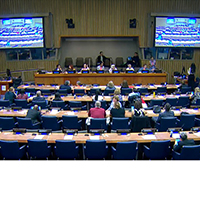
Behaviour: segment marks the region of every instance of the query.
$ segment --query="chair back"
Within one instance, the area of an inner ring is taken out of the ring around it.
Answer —
[[[162,117],[160,121],[160,125],[161,126],[157,127],[159,131],[167,131],[168,128],[173,128],[177,127],[177,118],[175,117]]]
[[[113,117],[112,119],[112,123],[111,128],[112,130],[123,129],[130,129],[130,127],[128,123],[129,122],[129,118],[117,118]]]
[[[83,67],[84,61],[83,62],[83,57],[77,57],[76,60],[76,67]]]
[[[120,67],[124,64],[123,57],[116,57],[115,63],[116,67]]]
[[[78,101],[69,101],[69,107],[71,110],[75,110],[76,109],[81,110],[82,108],[82,102]]]
[[[150,125],[150,121],[148,117],[146,116],[133,116],[132,118],[130,127],[132,132],[142,132],[140,131],[144,128],[148,128],[152,127]]]
[[[2,129],[3,130],[12,130],[15,126],[15,122],[13,117],[0,117],[0,126]]]
[[[168,103],[172,106],[177,106],[177,98],[166,98],[165,104]]]
[[[65,102],[63,101],[54,101],[53,99],[51,106],[51,107],[55,107],[63,109],[65,108]]]
[[[67,67],[72,64],[73,64],[73,61],[71,57],[66,57],[65,60],[65,67]]]
[[[38,159],[42,158],[44,159],[47,158],[50,154],[50,149],[49,149],[47,144],[47,140],[43,140],[31,139],[33,140],[28,140],[28,153],[30,157],[35,159],[40,158]]]
[[[180,159],[183,160],[200,160],[200,145],[195,145],[193,146],[183,146],[180,154]]]
[[[23,118],[17,117],[16,119],[18,123],[18,128],[34,129],[39,129],[40,127],[40,125],[39,124],[35,126],[33,126],[31,118]]]
[[[143,95],[149,93],[148,88],[139,88],[138,90],[141,95]]]
[[[132,89],[130,88],[121,88],[121,95],[127,95],[131,93],[132,91]]]
[[[162,106],[164,101],[161,99],[151,99],[150,102],[150,106],[152,106],[157,105]]]
[[[67,141],[66,139],[66,141],[62,140],[56,140],[55,152],[56,156],[60,159],[74,159],[78,157],[78,145],[77,148],[74,140]]]
[[[36,104],[42,108],[40,109],[47,109],[47,105],[46,101],[32,101],[32,105],[36,105]]]
[[[73,116],[63,115],[62,118],[63,122],[62,123],[63,128],[68,129],[80,129],[80,125],[78,123],[78,118],[77,116]]]
[[[41,94],[45,96],[46,95],[47,96],[52,94],[52,91],[49,89],[41,89]]]
[[[178,104],[176,105],[184,107],[188,107],[190,104],[189,96],[180,96],[178,100]]]
[[[104,96],[109,96],[115,93],[113,92],[116,90],[112,89],[105,89],[104,92]]]
[[[170,152],[169,150],[170,140],[165,140],[167,141],[152,141],[150,147],[150,159],[164,159],[168,156]]]
[[[191,92],[191,87],[185,86],[183,87],[181,87],[181,94],[186,94],[187,92]]]
[[[107,130],[106,119],[107,118],[92,118],[90,122],[89,130],[94,129],[102,129]]]
[[[45,129],[52,129],[52,131],[62,130],[61,129],[59,122],[58,124],[57,118],[56,116],[42,116],[42,127]]]
[[[116,152],[117,153],[113,154],[113,158],[115,159],[122,160],[120,159],[127,160],[132,160],[136,158],[137,150],[137,142],[135,141],[132,141],[128,142],[118,142],[116,146]]]
[[[93,66],[93,64],[92,57],[87,57],[85,58],[85,62],[89,67]]]
[[[156,92],[156,94],[166,94],[167,92],[167,88],[165,87],[157,87]]]
[[[101,93],[101,89],[99,88],[91,88],[89,93],[91,97],[92,96],[95,95],[97,90],[99,90]]]
[[[28,108],[28,104],[26,99],[15,99],[15,103],[17,107]]]
[[[77,95],[84,96],[85,94],[85,90],[83,89],[74,89],[74,96],[76,94]]]
[[[9,100],[6,100],[0,99],[0,107],[9,107],[10,105],[10,104]]]
[[[58,91],[60,95],[65,95],[66,97],[68,93],[67,89],[59,89]]]
[[[85,154],[86,158],[91,159],[101,159],[105,158],[107,153],[106,142],[105,140],[88,140],[86,141]]]
[[[182,129],[186,131],[186,130],[190,130],[191,128],[195,126],[195,115],[193,114],[181,114],[180,118],[180,122],[179,126],[183,128]]]

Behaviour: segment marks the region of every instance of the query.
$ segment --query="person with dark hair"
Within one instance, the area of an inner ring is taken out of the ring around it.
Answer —
[[[14,103],[14,99],[16,99],[16,97],[17,97],[15,93],[15,89],[12,87],[8,88],[10,89],[5,93],[5,98],[3,99],[8,100],[9,100],[10,104]]]
[[[61,84],[60,89],[67,89],[67,92],[68,94],[72,92],[70,85],[70,81],[66,80],[65,82],[66,83],[62,85]]]
[[[97,66],[97,70],[104,70],[104,64],[103,66],[104,62],[101,61],[99,65]]]
[[[94,96],[91,98],[95,101],[102,101],[103,100],[103,96],[101,96],[101,94],[100,90],[96,90],[96,92]]]
[[[56,91],[55,96],[53,100],[54,101],[63,101],[58,91],[57,93]]]
[[[60,64],[57,64],[55,69],[53,70],[56,71],[60,71],[58,72],[62,73],[62,69]]]
[[[82,73],[84,71],[90,71],[90,69],[86,63],[84,63],[83,67],[80,72]]]
[[[142,108],[142,102],[138,100],[136,100],[134,104],[134,108],[132,112],[132,116],[145,116],[145,114]]]
[[[121,88],[129,88],[127,80],[123,80],[123,82],[121,84]]]
[[[104,64],[105,62],[105,61],[107,58],[103,55],[103,51],[100,51],[100,53],[98,57],[97,58],[97,65],[101,65],[99,64],[103,62]]]
[[[189,74],[188,77],[188,86],[191,87],[191,90],[194,91],[195,85],[195,74],[194,76],[196,69],[196,67],[194,63],[192,63],[190,69],[189,67],[188,74]]]
[[[154,71],[156,68],[156,61],[153,56],[152,56],[150,60],[149,61],[149,66],[150,64],[149,71],[154,72]]]
[[[165,111],[159,114],[158,118],[157,118],[156,122],[160,122],[161,118],[164,117],[174,117],[174,112],[170,110],[171,106],[169,103],[166,103],[164,107]]]
[[[143,67],[142,67],[137,71],[139,72],[143,72],[141,71],[145,70],[149,71],[149,69],[148,69],[146,64],[144,64]]]
[[[20,90],[20,94],[18,94],[17,99],[28,99],[28,95],[24,93],[26,92],[24,91],[26,90],[22,89]]]
[[[195,74],[196,68],[196,67],[195,63],[192,63],[188,71],[188,73],[189,75],[194,74]]]
[[[133,57],[132,58],[133,63],[133,67],[141,67],[141,62],[137,52],[135,52]]]
[[[180,153],[183,146],[191,146],[195,145],[195,143],[193,139],[189,140],[187,138],[187,133],[184,132],[180,134],[180,141],[177,143],[176,141],[173,149],[173,150]]]
[[[29,109],[27,113],[26,118],[30,118],[31,119],[33,124],[39,122],[43,121],[42,120],[41,115],[41,111],[40,113],[38,105],[34,105],[31,109]]]
[[[6,72],[7,78],[11,79],[9,78],[13,77],[11,76],[11,72],[10,69],[7,68]]]
[[[110,111],[114,106],[115,102],[119,102],[120,107],[122,107],[121,103],[119,101],[119,97],[115,95],[113,98],[109,108],[106,110]]]
[[[110,117],[116,117],[120,118],[121,117],[125,117],[125,109],[121,107],[120,108],[120,104],[117,100],[114,104],[114,106],[111,110],[110,113]]]

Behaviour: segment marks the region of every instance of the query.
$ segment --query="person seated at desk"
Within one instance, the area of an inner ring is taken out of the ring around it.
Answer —
[[[63,100],[60,95],[58,91],[57,93],[56,91],[55,96],[53,100],[54,101],[63,101]]]
[[[104,70],[104,64],[103,66],[104,62],[100,62],[100,65],[97,66],[97,70]]]
[[[196,87],[194,91],[194,95],[192,97],[193,99],[191,103],[194,104],[196,104],[197,99],[200,98],[200,88],[198,87]]]
[[[121,93],[120,88],[116,88],[114,92],[114,96],[115,95],[119,97],[119,101],[122,102],[123,100]]]
[[[149,71],[149,69],[148,69],[146,64],[144,64],[143,67],[142,67],[137,71],[140,73],[142,73],[143,70],[145,70]]]
[[[115,91],[116,87],[114,85],[113,81],[109,81],[105,89],[105,90],[110,89],[112,90],[113,88]]]
[[[175,141],[175,144],[173,150],[179,153],[180,153],[183,146],[191,146],[195,145],[195,143],[193,139],[189,140],[187,138],[187,133],[184,132],[180,134],[180,140],[182,140],[177,143]]]
[[[126,65],[129,66],[125,69],[128,70],[130,71],[130,70],[134,71],[134,69],[131,64]]]
[[[156,68],[156,59],[155,61],[154,57],[151,57],[151,58],[149,62],[149,66],[150,64],[149,70],[150,72],[154,72],[154,71]]]
[[[22,89],[20,90],[20,94],[18,94],[17,99],[26,99],[27,100],[28,99],[28,95],[24,93],[26,92],[24,91],[26,90]]]
[[[36,94],[36,95],[37,96],[33,97],[33,101],[45,101],[45,96],[44,98],[41,94],[41,91],[37,91]]]
[[[62,69],[60,65],[61,64],[57,64],[55,69],[53,70],[55,71],[59,71],[59,73],[62,73]]]
[[[74,71],[75,74],[76,71],[73,66],[72,64],[70,65],[69,66],[67,70],[66,69],[67,73],[69,71]]]
[[[12,87],[8,88],[10,89],[5,93],[5,98],[3,99],[8,100],[9,100],[10,104],[14,103],[14,99],[16,99],[17,95],[15,93],[15,89]]]
[[[103,100],[103,96],[102,96],[100,91],[98,90],[96,90],[96,92],[94,96],[92,97],[93,101],[102,101]]]
[[[101,108],[101,102],[100,101],[96,101],[95,104],[95,108],[90,108],[88,115],[89,117],[96,118],[105,118],[106,117],[106,113],[104,108]]]
[[[134,103],[134,109],[132,111],[132,116],[145,116],[144,110],[142,108],[142,102],[140,100],[136,100]]]
[[[141,67],[140,61],[141,62],[137,52],[135,52],[133,58],[132,56],[133,67]]]
[[[113,73],[114,70],[118,70],[117,69],[114,64],[112,64],[109,70],[109,73]]]
[[[80,72],[82,73],[84,71],[90,71],[90,69],[87,64],[84,64],[83,67]]]
[[[119,117],[117,118],[125,117],[125,109],[121,107],[120,108],[120,103],[116,101],[114,104],[114,105],[110,112],[110,116],[111,118],[114,117]]]
[[[38,105],[34,105],[33,107],[29,109],[27,113],[26,118],[30,118],[31,119],[33,124],[37,123],[42,121],[41,112],[39,110],[39,106]]]
[[[72,90],[70,86],[70,81],[66,80],[64,84],[59,86],[61,87],[58,89],[66,89],[68,94],[72,92]]]
[[[123,82],[121,84],[121,89],[124,88],[129,88],[129,86],[127,80],[123,80]]]
[[[115,102],[119,102],[120,107],[122,107],[121,103],[119,101],[119,97],[118,96],[114,96],[111,103],[109,108],[106,110],[110,111],[114,106]]]
[[[165,111],[161,113],[160,113],[158,117],[152,117],[153,120],[159,123],[160,122],[162,117],[174,117],[174,112],[170,110],[171,106],[169,103],[166,103],[164,107]]]

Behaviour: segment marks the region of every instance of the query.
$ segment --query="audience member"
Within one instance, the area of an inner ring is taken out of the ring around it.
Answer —
[[[116,89],[114,85],[113,81],[109,81],[105,89],[105,90],[108,89],[114,89],[115,90]]]
[[[175,149],[173,150],[180,153],[183,146],[190,146],[195,145],[195,143],[193,139],[189,140],[187,138],[187,133],[183,132],[180,134],[180,140],[177,144],[176,142],[173,149]]]
[[[117,69],[114,64],[112,64],[109,70],[109,73],[113,73],[114,70],[118,70]]]
[[[200,88],[198,87],[196,87],[194,91],[193,99],[191,103],[194,104],[196,104],[197,99],[200,98]]]
[[[16,97],[17,97],[15,93],[15,89],[12,87],[8,88],[10,89],[5,93],[5,98],[3,99],[8,100],[9,100],[10,104],[14,103],[14,99],[16,99]]]
[[[17,99],[26,99],[27,100],[28,99],[28,95],[24,93],[26,92],[24,91],[26,90],[22,89],[20,90],[20,94],[18,94]]]
[[[128,83],[126,80],[123,80],[122,84],[121,82],[121,88],[129,88]]]
[[[119,102],[120,107],[122,107],[121,103],[119,101],[119,97],[118,96],[114,96],[111,103],[109,108],[106,110],[110,111],[114,106],[114,103],[117,102]]]
[[[116,101],[114,104],[114,106],[111,110],[110,113],[110,117],[116,117],[120,118],[121,117],[125,117],[125,109],[121,107],[120,108],[120,103]]]
[[[33,124],[39,122],[43,121],[42,120],[41,115],[41,111],[40,113],[38,105],[34,105],[33,107],[29,109],[27,113],[26,118],[30,118],[31,119]]]
[[[70,86],[70,81],[66,80],[65,82],[66,83],[62,85],[61,84],[60,89],[67,89],[67,92],[68,94],[72,92],[72,90]]]
[[[121,93],[120,88],[116,88],[114,92],[114,95],[118,96],[120,102],[124,101],[123,100]]]
[[[103,96],[102,96],[100,91],[98,90],[96,90],[96,94],[92,97],[93,101],[102,101],[103,100]]]
[[[89,111],[88,116],[94,118],[105,118],[106,116],[106,114],[105,109],[101,108],[101,102],[100,101],[96,101],[95,104],[95,108],[91,108]]]
[[[44,98],[41,94],[41,91],[37,91],[36,93],[36,97],[33,97],[33,101],[45,101],[45,96]]]
[[[134,109],[132,111],[132,115],[135,116],[144,116],[145,114],[143,108],[142,110],[142,105],[141,101],[137,100],[136,100],[134,104]]]
[[[104,64],[103,66],[104,62],[99,62],[101,63],[97,66],[97,70],[104,70]]]
[[[174,117],[174,112],[170,110],[171,106],[169,103],[166,103],[164,107],[165,111],[159,114],[158,118],[157,118],[156,122],[160,122],[161,118],[164,117]]]
[[[141,61],[140,60],[137,52],[135,52],[133,57],[132,58],[133,63],[133,67],[141,67]]]
[[[55,96],[53,100],[54,101],[63,101],[58,91],[57,93],[56,91]]]

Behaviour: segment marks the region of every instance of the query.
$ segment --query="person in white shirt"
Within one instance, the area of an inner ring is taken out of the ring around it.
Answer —
[[[97,66],[97,70],[104,70],[104,66],[102,65],[105,63],[101,62],[99,66]]]
[[[109,73],[113,73],[114,70],[118,70],[117,69],[114,64],[112,64],[109,70]]]
[[[128,64],[128,68],[127,66],[126,70],[130,70],[134,71],[134,69],[131,64]]]
[[[84,64],[82,70],[81,68],[81,72],[84,71],[88,70],[89,72],[90,69],[87,64]]]

